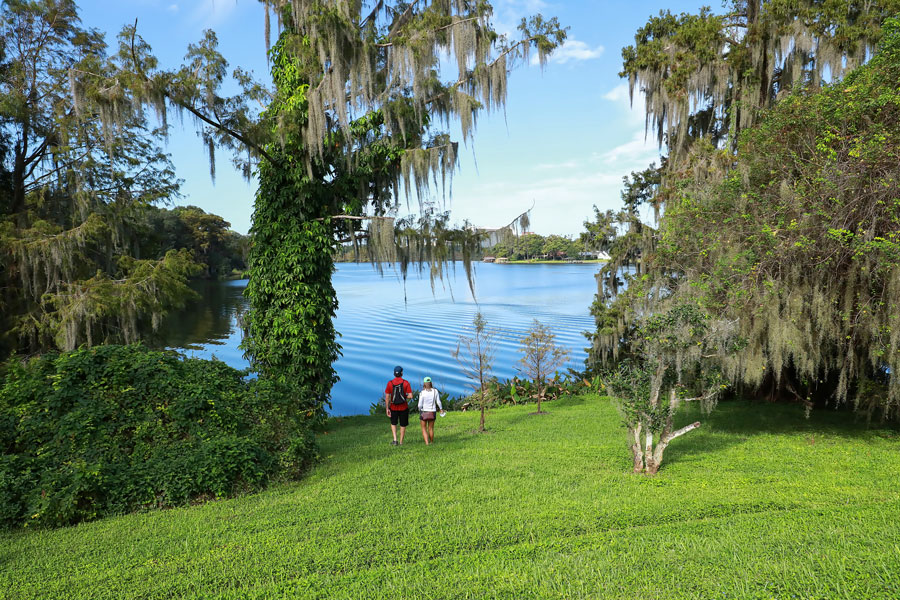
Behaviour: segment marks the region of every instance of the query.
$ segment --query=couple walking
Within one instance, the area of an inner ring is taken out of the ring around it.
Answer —
[[[390,418],[391,428],[393,438],[392,445],[402,445],[409,417],[409,402],[413,397],[412,389],[410,383],[402,377],[404,368],[397,365],[394,369],[394,378],[388,382],[385,391],[386,414]],[[427,446],[434,442],[434,425],[437,411],[444,412],[440,400],[439,391],[433,388],[430,376],[423,379],[423,388],[419,395],[418,406],[423,438]],[[398,425],[400,429],[398,441]]]

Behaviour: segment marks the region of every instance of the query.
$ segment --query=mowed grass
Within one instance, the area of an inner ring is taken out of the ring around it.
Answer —
[[[814,412],[808,421],[796,407],[726,403],[708,417],[688,412],[680,420],[701,419],[704,427],[672,443],[660,474],[652,478],[629,474],[630,457],[617,411],[605,397],[577,397],[546,404],[549,415],[532,416],[533,406],[499,409],[488,414],[489,434],[476,435],[477,413],[455,413],[437,422],[437,444],[427,448],[412,426],[405,447],[391,447],[386,417],[335,419],[321,441],[324,459],[304,481],[276,486],[264,493],[187,508],[130,515],[58,530],[25,531],[0,534],[0,597],[12,599],[242,598],[635,598],[900,598],[900,437],[896,429],[847,424],[853,417],[828,411]]]

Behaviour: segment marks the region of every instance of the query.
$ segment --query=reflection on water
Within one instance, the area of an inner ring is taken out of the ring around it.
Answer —
[[[427,274],[411,273],[405,287],[390,268],[383,278],[368,264],[340,264],[333,278],[340,305],[335,324],[344,353],[335,366],[341,379],[333,388],[331,413],[338,415],[365,413],[380,396],[395,364],[403,365],[406,377],[417,387],[424,376],[431,376],[440,391],[454,395],[467,393],[468,383],[451,355],[459,336],[470,328],[473,316],[480,308],[491,328],[497,329],[497,349],[494,374],[502,379],[516,374],[520,340],[535,317],[552,328],[559,342],[573,352],[568,367],[581,368],[585,357],[583,332],[592,328],[593,322],[588,311],[597,287],[593,276],[598,265],[476,265],[476,301],[471,297],[462,268],[432,290]],[[205,282],[196,289],[204,299],[166,322],[166,345],[186,349],[187,355],[218,358],[240,369],[248,366],[239,349],[240,333],[235,317],[246,303],[241,294],[247,281]]]
[[[199,295],[199,299],[191,304],[182,311],[171,314],[165,320],[157,333],[163,345],[181,350],[187,355],[207,358],[213,355],[231,365],[242,369],[248,367],[238,347],[241,340],[241,332],[237,321],[238,315],[247,307],[247,300],[242,296],[247,283],[246,279],[236,281],[196,281],[191,284],[192,289]]]

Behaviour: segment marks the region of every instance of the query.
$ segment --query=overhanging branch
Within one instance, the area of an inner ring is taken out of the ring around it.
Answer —
[[[162,93],[165,97],[178,106],[187,111],[203,122],[239,141],[256,152],[274,165],[280,164],[261,147],[240,133],[231,129],[220,122],[214,121],[201,112],[190,105],[182,102],[173,97],[165,88]],[[137,18],[131,35],[131,53],[135,68],[144,81],[149,83],[150,79],[143,70],[137,58],[134,44],[137,27]]]

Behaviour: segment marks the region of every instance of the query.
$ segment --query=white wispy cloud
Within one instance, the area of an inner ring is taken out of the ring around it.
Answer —
[[[172,13],[176,13],[180,10],[178,4],[171,4],[167,7],[167,11]]]
[[[569,170],[577,168],[582,165],[582,161],[574,160],[568,160],[568,161],[548,163],[537,164],[534,169],[545,171],[554,171]]]
[[[592,48],[586,43],[582,41],[570,38],[561,46],[554,51],[550,58],[550,62],[560,64],[565,64],[571,61],[575,62],[595,59],[600,57],[604,51],[602,44]]]
[[[632,139],[604,152],[594,155],[593,159],[599,163],[607,165],[615,165],[619,168],[628,171],[646,168],[650,162],[658,161],[659,155],[659,148],[654,139],[648,136],[642,130],[634,133]]]
[[[633,101],[629,98],[629,89],[627,83],[621,83],[607,92],[602,97],[606,100],[616,104],[615,110],[620,113],[620,117],[625,118],[630,125],[643,127],[645,120],[645,106],[644,95],[640,91],[635,90]]]

